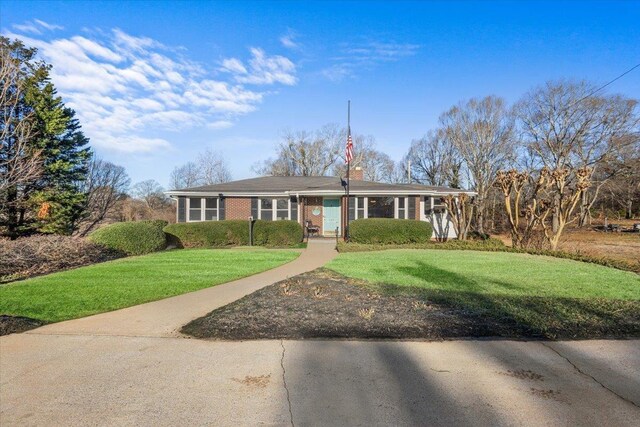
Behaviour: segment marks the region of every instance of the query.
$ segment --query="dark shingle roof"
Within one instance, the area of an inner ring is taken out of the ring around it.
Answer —
[[[340,193],[344,191],[340,177],[314,176],[309,177],[299,176],[265,176],[217,184],[170,191],[169,194],[196,193],[219,193],[250,194],[273,193],[319,193],[327,192]],[[457,193],[463,191],[446,187],[428,186],[416,184],[390,184],[368,181],[350,180],[350,193],[382,191],[386,193],[396,191],[400,192],[415,191],[419,193],[428,192],[440,193],[447,192]]]

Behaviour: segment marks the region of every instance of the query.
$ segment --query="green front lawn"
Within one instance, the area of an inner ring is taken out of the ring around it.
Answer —
[[[513,331],[503,336],[551,338],[566,338],[640,337],[640,276],[634,273],[582,262],[536,255],[496,252],[421,250],[389,250],[385,251],[341,254],[325,267],[347,276],[362,280],[375,291],[390,295],[408,296],[424,302],[454,309],[475,316],[482,325],[496,323],[508,326]]]
[[[342,274],[376,283],[392,284],[402,287],[415,287],[424,289],[492,295],[574,298],[599,298],[629,300],[640,300],[640,276],[633,273],[581,262],[550,257],[525,254],[496,252],[421,250],[389,250],[384,251],[341,254],[325,267]]]
[[[299,255],[299,251],[287,250],[248,249],[223,249],[219,250],[203,249],[166,251],[142,256],[126,258],[48,275],[0,286],[0,314],[26,317],[51,322],[66,320],[118,309],[206,288],[261,272],[293,260]]]

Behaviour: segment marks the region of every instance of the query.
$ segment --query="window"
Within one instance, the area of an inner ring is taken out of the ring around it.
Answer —
[[[189,212],[188,221],[202,221],[202,198],[189,198]]]
[[[405,219],[407,218],[406,213],[407,212],[406,205],[406,200],[404,197],[400,197],[397,199],[398,207],[398,219]]]
[[[446,207],[444,203],[442,198],[435,196],[437,197],[424,196],[424,212],[425,216],[429,216],[434,213],[438,212],[442,212],[446,210]]]
[[[276,201],[276,219],[279,220],[288,220],[289,218],[289,203],[288,199],[275,199]]]
[[[363,197],[359,197],[355,200],[357,200],[356,211],[356,218],[366,218],[365,213],[365,198]]]
[[[443,198],[439,197],[434,197],[433,200],[433,212],[436,213],[441,213],[446,211],[446,206],[443,200]]]
[[[368,218],[394,218],[394,197],[368,197]]]
[[[349,221],[357,219],[366,218],[365,207],[365,197],[350,197],[349,208]]]
[[[261,198],[258,205],[259,209],[258,215],[259,219],[268,221],[275,220],[287,220],[290,218],[297,219],[297,201],[292,199],[291,201],[287,198],[280,198],[276,199],[268,198]]]
[[[266,220],[270,221],[273,220],[273,199],[260,199],[260,219],[262,220]]]
[[[204,220],[207,221],[218,220],[218,198],[205,198],[205,210],[204,214],[205,214]]]

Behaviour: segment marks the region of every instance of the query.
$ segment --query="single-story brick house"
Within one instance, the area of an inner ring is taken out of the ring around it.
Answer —
[[[444,187],[439,187],[414,184],[388,184],[363,180],[363,171],[357,168],[351,172],[350,189],[350,204],[347,210],[344,182],[340,177],[320,176],[307,177],[299,176],[269,176],[247,179],[212,185],[169,191],[168,195],[177,202],[177,222],[208,221],[239,219],[247,220],[251,217],[263,220],[295,220],[304,226],[309,223],[319,228],[320,236],[342,235],[346,222],[347,212],[350,220],[362,218],[383,218],[412,219],[432,222],[434,230],[434,238],[456,238],[455,232],[441,198],[450,194],[459,194],[466,191]]]

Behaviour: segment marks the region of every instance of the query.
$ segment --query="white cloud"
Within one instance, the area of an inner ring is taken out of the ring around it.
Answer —
[[[333,81],[339,81],[349,77],[354,77],[358,70],[371,69],[383,63],[394,62],[417,54],[421,46],[416,44],[387,42],[368,41],[370,42],[355,44],[343,44],[339,50],[339,54],[330,59],[334,63],[319,72],[326,78]]]
[[[300,44],[296,41],[297,36],[293,30],[289,29],[286,34],[282,35],[279,40],[284,47],[290,49],[296,49],[300,48]]]
[[[222,65],[222,70],[234,73],[243,74],[248,74],[246,69],[240,60],[233,58],[223,60]]]
[[[151,38],[133,36],[117,28],[108,33],[88,32],[83,36],[51,39],[43,36],[10,33],[5,36],[19,38],[27,45],[38,48],[40,56],[52,66],[51,75],[52,80],[67,105],[75,110],[85,133],[91,140],[92,145],[122,152],[146,152],[170,147],[171,134],[178,138],[178,131],[199,127],[222,129],[233,126],[235,117],[254,111],[263,100],[266,93],[256,88],[248,89],[243,85],[249,83],[253,85],[296,84],[295,65],[284,56],[269,56],[260,48],[251,49],[252,56],[247,66],[233,57],[222,62],[222,69],[230,74],[227,81],[216,78],[200,64],[185,58],[183,49],[170,48]],[[49,30],[59,27],[35,20],[31,25],[37,25],[36,30],[43,28]],[[167,139],[151,137],[160,131]]]
[[[221,70],[233,74],[236,81],[243,84],[268,85],[279,83],[287,85],[295,85],[297,81],[295,64],[286,57],[278,55],[268,56],[263,49],[257,48],[251,48],[250,51],[252,56],[247,67],[238,58],[230,58],[223,60]]]
[[[35,19],[34,22],[44,28],[51,31],[58,30],[63,30],[64,28],[63,26],[52,24],[50,24],[39,19]]]
[[[225,129],[233,126],[233,122],[225,120],[221,120],[210,123],[209,122],[206,126],[210,129]]]
[[[34,19],[33,21],[28,21],[22,24],[13,24],[12,27],[16,30],[22,32],[34,34],[41,34],[45,31],[52,31],[65,29],[62,26],[48,23],[38,19]]]
[[[19,31],[27,33],[31,33],[40,34],[42,33],[40,29],[36,26],[30,23],[26,23],[22,24],[16,24],[12,25],[13,28]]]
[[[330,80],[336,82],[341,81],[348,77],[355,75],[353,67],[347,64],[335,64],[320,71],[321,75]]]

